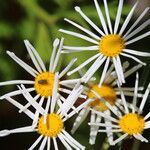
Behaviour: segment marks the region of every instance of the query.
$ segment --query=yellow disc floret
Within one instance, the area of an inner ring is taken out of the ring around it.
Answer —
[[[124,115],[119,121],[119,125],[122,130],[124,133],[129,133],[127,134],[131,135],[139,133],[142,133],[144,129],[145,123],[144,118],[141,116],[137,114],[133,113],[131,113]]]
[[[39,119],[38,126],[38,133],[39,133],[45,136],[52,137],[56,137],[62,130],[64,126],[64,124],[61,118],[58,114],[52,113],[50,114],[48,114],[46,120],[46,122],[44,122],[44,116],[43,116]]]
[[[34,85],[36,92],[42,96],[47,96],[45,97],[52,96],[53,87],[55,75],[56,74],[48,72],[44,72],[40,74],[35,78],[35,83]]]
[[[120,54],[125,47],[125,43],[123,38],[120,36],[116,34],[117,35],[113,34],[109,34],[111,35],[104,36],[101,40],[99,44],[99,49],[100,53],[101,53],[105,56],[110,57],[114,57]]]
[[[92,90],[96,92],[97,93],[102,97],[108,102],[112,105],[114,105],[115,102],[117,98],[115,90],[111,87],[107,85],[102,85],[100,88],[98,85],[94,85],[94,87],[93,85],[90,91],[89,90],[88,97],[91,98],[96,98],[96,100],[94,100],[94,101],[90,103],[90,106],[100,111],[104,111],[108,109],[108,107],[99,99],[97,99],[97,98],[93,92],[92,91]]]

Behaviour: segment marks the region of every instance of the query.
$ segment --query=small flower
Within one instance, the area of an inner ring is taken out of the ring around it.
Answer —
[[[81,110],[76,119],[73,125],[72,131],[71,129],[72,134],[76,131],[81,124],[87,117],[90,112],[90,124],[93,124],[94,124],[93,126],[91,125],[90,128],[90,134],[89,143],[91,144],[95,144],[96,137],[98,133],[99,127],[100,126],[95,126],[95,124],[97,124],[101,122],[102,122],[102,117],[97,115],[95,112],[89,110],[92,108],[97,111],[100,112],[106,113],[110,115],[111,113],[111,111],[109,109],[110,106],[117,110],[122,107],[122,102],[120,98],[121,94],[116,82],[117,78],[116,72],[112,69],[114,69],[114,65],[112,63],[112,65],[110,68],[106,73],[106,75],[104,79],[104,83],[100,86],[97,84],[95,84],[88,82],[88,86],[90,87],[85,87],[85,91],[84,94],[87,95],[87,100],[91,99],[92,100],[93,98],[93,101],[86,107]],[[138,70],[141,66],[142,65],[138,65],[132,68],[128,69],[130,63],[126,62],[123,64],[123,67],[125,78],[129,77],[131,74]],[[135,95],[138,97],[142,97],[142,94],[136,93],[134,92],[134,88],[130,87],[122,87],[122,89],[125,95],[131,97]],[[136,80],[136,84],[138,84],[138,76],[137,74]],[[140,91],[144,88],[143,87],[141,87],[137,89]],[[105,99],[106,100],[108,104],[104,104],[106,103],[102,100]],[[106,123],[108,122],[107,119],[104,119],[105,124]],[[128,103],[128,104],[130,108],[130,103]]]
[[[90,125],[94,125],[100,127],[106,127],[106,129],[99,130],[99,132],[105,132],[107,133],[110,145],[114,145],[124,139],[129,136],[132,136],[139,140],[143,142],[148,142],[148,140],[142,136],[142,132],[143,133],[145,129],[149,129],[150,127],[150,121],[146,121],[148,120],[150,116],[150,111],[144,118],[142,114],[144,106],[145,106],[146,100],[149,94],[150,90],[150,83],[144,94],[141,102],[139,107],[135,106],[137,105],[137,93],[138,85],[136,82],[135,89],[135,96],[134,94],[132,105],[131,103],[130,107],[128,106],[123,92],[120,86],[121,98],[121,99],[123,106],[124,107],[120,107],[120,110],[118,110],[112,109],[110,106],[110,111],[112,111],[115,116],[115,117],[112,116],[103,112],[99,112],[92,109],[93,112],[107,120],[107,123],[93,123],[95,124],[90,123]],[[112,135],[115,133],[122,133],[120,137],[114,140],[114,136]]]
[[[75,114],[77,113],[91,101],[86,101],[81,105],[75,108],[73,105],[79,96],[83,91],[83,86],[78,84],[74,88],[69,95],[65,100],[66,101],[62,103],[58,96],[56,91],[53,92],[56,93],[52,96],[52,100],[47,100],[46,106],[42,106],[43,102],[44,101],[40,101],[38,104],[36,101],[33,101],[33,98],[25,87],[22,84],[20,88],[19,86],[21,92],[25,97],[28,102],[36,109],[35,113],[32,113],[28,108],[25,110],[23,112],[32,119],[32,125],[15,129],[9,130],[4,130],[0,131],[0,137],[6,136],[10,134],[18,133],[37,132],[38,135],[39,133],[39,138],[35,141],[29,149],[30,150],[32,150],[41,142],[39,149],[42,150],[46,148],[46,144],[48,150],[52,149],[51,146],[52,141],[53,141],[54,147],[56,150],[58,150],[58,146],[57,142],[58,138],[66,148],[66,149],[71,150],[73,148],[77,150],[83,150],[86,148],[83,146],[72,137],[65,129],[65,121],[70,118]],[[13,98],[6,96],[7,101],[8,101],[20,109],[26,107],[22,105],[13,99]]]
[[[71,53],[69,52],[80,51],[97,51],[97,54],[91,57],[72,71],[68,72],[68,76],[79,70],[91,62],[95,60],[95,61],[85,74],[82,79],[85,83],[89,80],[102,64],[106,61],[104,69],[101,76],[105,76],[107,70],[109,66],[110,60],[112,60],[119,80],[120,84],[125,83],[124,76],[121,63],[120,56],[122,56],[130,58],[143,65],[147,65],[141,61],[133,55],[148,57],[150,56],[150,53],[142,52],[131,49],[127,46],[138,41],[150,35],[150,31],[138,36],[136,36],[137,34],[150,24],[150,20],[145,21],[143,24],[138,27],[137,26],[141,20],[145,15],[148,12],[149,8],[146,8],[143,12],[138,18],[132,26],[128,29],[126,33],[125,34],[125,30],[131,19],[138,3],[139,2],[135,3],[135,4],[129,13],[120,29],[119,30],[119,26],[121,15],[123,4],[123,0],[120,0],[117,13],[114,28],[112,25],[110,18],[109,11],[107,3],[107,0],[102,0],[104,1],[104,5],[107,22],[107,24],[105,20],[101,10],[98,4],[97,0],[94,0],[94,1],[99,18],[104,31],[104,32],[89,18],[84,14],[80,8],[80,7],[76,6],[75,9],[81,16],[91,27],[91,28],[95,30],[97,34],[96,34],[89,30],[74,22],[70,20],[65,18],[65,21],[76,27],[85,33],[87,35],[85,35],[71,31],[60,29],[59,31],[64,33],[67,34],[80,38],[93,44],[93,45],[86,47],[85,47],[63,46],[64,52]]]
[[[64,39],[62,38],[60,42],[59,39],[55,39],[54,43],[53,44],[53,49],[51,57],[48,71],[47,71],[45,66],[41,58],[37,52],[31,44],[26,40],[24,41],[28,52],[36,69],[37,70],[34,69],[30,66],[17,57],[13,52],[7,51],[7,54],[16,62],[22,67],[31,75],[33,76],[33,80],[32,81],[28,80],[15,80],[3,82],[0,83],[0,86],[15,84],[19,84],[30,85],[30,87],[26,90],[29,92],[31,92],[36,91],[37,95],[34,98],[35,101],[39,99],[44,100],[44,99],[48,99],[50,100],[53,94],[52,92],[55,84],[56,85],[57,85],[55,90],[57,90],[63,102],[64,99],[62,95],[60,95],[59,91],[61,91],[69,94],[72,91],[63,88],[62,86],[69,87],[74,87],[74,86],[80,79],[67,80],[63,80],[62,78],[68,71],[72,66],[77,59],[76,58],[71,60],[70,62],[60,73],[56,72],[56,68],[58,63],[62,48]],[[1,99],[2,99],[7,96],[15,96],[21,94],[20,90],[18,90],[8,93],[1,97]],[[29,103],[24,109],[28,108],[30,105]],[[21,109],[20,112],[22,111]]]

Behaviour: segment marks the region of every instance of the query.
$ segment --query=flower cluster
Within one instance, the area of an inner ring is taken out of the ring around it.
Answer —
[[[131,26],[132,27],[127,28],[135,10],[138,4],[138,2],[133,6],[121,27],[119,27],[123,5],[123,0],[119,0],[119,3],[115,20],[114,25],[110,18],[107,0],[103,0],[106,19],[104,16],[99,5],[97,0],[94,0],[95,7],[102,27],[102,29],[97,26],[77,5],[75,9],[89,25],[91,29],[87,29],[73,21],[65,18],[66,21],[83,32],[83,34],[72,31],[61,29],[59,31],[87,41],[93,45],[81,46],[68,46],[64,45],[64,38],[54,40],[53,44],[53,48],[48,69],[46,67],[42,59],[32,45],[26,39],[24,42],[28,53],[32,61],[34,68],[29,65],[16,56],[13,52],[7,51],[7,54],[18,64],[32,76],[32,80],[15,80],[0,82],[0,86],[15,84],[17,89],[1,96],[0,99],[4,99],[19,109],[19,113],[24,113],[32,120],[32,124],[19,128],[9,130],[5,129],[0,131],[0,137],[6,136],[10,134],[19,133],[36,132],[39,136],[31,146],[29,150],[33,149],[41,143],[39,147],[40,150],[49,149],[59,150],[58,141],[59,139],[66,149],[71,150],[73,149],[80,150],[86,149],[70,135],[65,127],[65,122],[74,115],[77,115],[72,127],[71,133],[74,134],[90,113],[90,120],[88,124],[90,128],[89,144],[93,145],[99,132],[105,132],[108,138],[109,145],[114,145],[124,139],[131,136],[143,142],[148,142],[148,140],[142,136],[143,131],[150,128],[150,111],[144,118],[143,113],[145,104],[150,91],[150,83],[144,93],[143,92],[144,87],[139,87],[139,75],[137,71],[146,63],[135,57],[136,56],[150,57],[150,53],[130,49],[130,44],[134,43],[150,35],[150,31],[139,35],[140,32],[150,24],[150,20],[145,21],[143,24],[139,25],[140,22],[149,10],[147,7]],[[71,68],[77,60],[77,58],[72,59],[66,67],[59,73],[56,68],[59,62],[59,59],[63,53],[81,52],[84,51],[94,51],[97,53],[91,57],[74,69],[70,71]],[[129,76],[136,72],[135,86],[123,86]],[[130,67],[129,61],[121,62],[121,56],[123,56],[135,60],[138,64],[135,66]],[[66,79],[67,75],[69,76],[77,71],[81,77],[74,79]],[[18,102],[14,97],[18,95],[22,96],[26,101],[25,105]],[[93,61],[95,61],[84,74],[81,69]],[[98,70],[101,74],[99,82],[93,76]],[[99,71],[102,65],[105,66],[103,70]],[[83,98],[82,102],[78,100]],[[138,101],[139,98],[143,99]],[[78,105],[75,104],[78,101]],[[53,147],[51,144],[53,141]],[[29,108],[31,107],[35,110]]]

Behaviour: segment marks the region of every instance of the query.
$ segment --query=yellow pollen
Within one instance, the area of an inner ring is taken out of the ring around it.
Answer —
[[[96,85],[92,86],[92,87],[90,91],[89,90],[88,97],[91,98],[97,98],[93,92],[92,91],[92,90],[96,92],[108,102],[112,105],[114,105],[114,102],[115,104],[117,98],[115,90],[111,87],[107,85],[103,85],[100,87],[97,86],[99,85]],[[99,99],[98,99],[94,100],[94,101],[90,103],[90,106],[94,108],[99,111],[105,111],[109,108]]]
[[[139,133],[142,133],[144,129],[145,123],[144,118],[141,116],[137,114],[133,113],[131,113],[124,115],[119,121],[119,125],[122,130],[124,133],[129,133],[127,134],[131,135]]]
[[[56,74],[48,72],[44,72],[40,74],[35,78],[35,82],[34,87],[37,93],[41,95],[42,96],[47,96],[45,97],[52,96],[53,87],[55,75]]]
[[[44,122],[44,116],[40,117],[39,121],[38,122],[38,133],[39,133],[45,136],[52,137],[56,137],[62,130],[64,126],[64,124],[61,118],[58,114],[52,113],[50,114],[48,114],[46,120],[46,122]]]
[[[117,35],[113,34],[109,34],[111,35],[104,36],[101,40],[99,44],[99,52],[103,54],[105,56],[110,57],[114,57],[120,54],[125,47],[124,39],[120,36],[116,34]]]

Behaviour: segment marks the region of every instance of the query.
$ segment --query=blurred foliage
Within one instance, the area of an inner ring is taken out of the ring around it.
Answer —
[[[28,39],[33,45],[40,54],[44,61],[48,64],[50,55],[52,50],[52,43],[55,38],[61,36],[65,37],[65,44],[70,45],[85,45],[86,42],[71,36],[63,35],[57,31],[60,28],[76,31],[76,28],[64,22],[63,18],[68,18],[77,22],[85,27],[90,28],[74,9],[74,6],[79,5],[86,14],[94,21],[100,26],[101,25],[97,22],[98,18],[93,2],[93,0],[30,0],[2,0],[0,7],[0,69],[1,74],[0,81],[10,80],[15,79],[24,79],[24,73],[22,70],[20,73],[21,68],[14,63],[6,54],[6,50],[14,51],[19,57],[27,60],[28,56],[23,43],[23,39]],[[88,145],[88,140],[89,128],[86,122],[79,130],[75,136],[82,144],[87,146],[87,150],[103,150],[108,148],[107,142],[103,143],[105,136],[99,136],[96,142],[96,145],[92,146]],[[82,62],[91,56],[94,53],[84,52],[82,53],[75,53],[67,55],[65,53],[62,57],[59,63],[61,64],[58,69],[60,69],[70,61],[74,57],[78,58],[76,65],[80,64]],[[118,2],[117,0],[109,1],[109,9],[111,18],[114,22],[116,15],[116,13]],[[141,83],[147,85],[146,77],[148,80],[150,73],[149,64],[143,72]],[[130,5],[124,5],[122,17],[126,16],[130,9]],[[148,42],[146,39],[143,43],[142,48],[147,49]],[[17,145],[18,149],[22,149],[20,141]],[[8,88],[6,88],[0,93],[4,93],[8,92]],[[31,141],[26,144],[29,146],[33,143]],[[109,149],[119,149],[117,146]],[[102,4],[102,9],[104,13],[104,8]],[[76,75],[72,76],[76,78]],[[100,74],[98,72],[97,76]],[[28,136],[25,137],[28,139]],[[123,22],[123,20],[120,21]],[[6,115],[3,116],[6,117]]]

